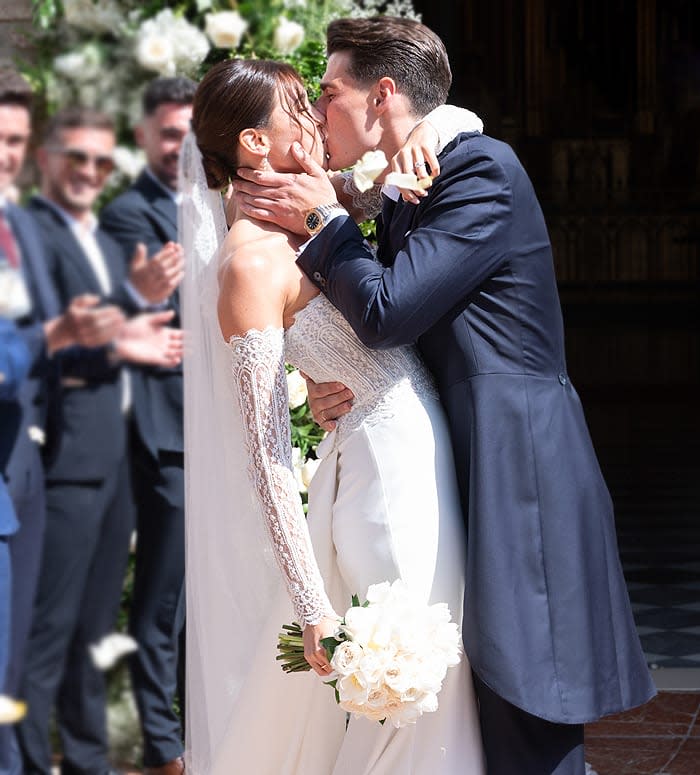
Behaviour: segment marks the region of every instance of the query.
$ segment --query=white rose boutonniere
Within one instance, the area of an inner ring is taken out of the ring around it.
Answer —
[[[361,193],[372,188],[376,179],[386,168],[388,163],[385,154],[380,150],[367,151],[353,167],[353,180],[356,187]]]

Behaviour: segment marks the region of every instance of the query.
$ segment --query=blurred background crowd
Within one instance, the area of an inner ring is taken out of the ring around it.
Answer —
[[[183,255],[177,240],[177,172],[179,147],[188,129],[195,82],[183,77],[155,79],[143,94],[143,113],[135,131],[147,165],[131,186],[101,211],[95,207],[114,166],[115,129],[112,117],[93,108],[67,107],[54,112],[37,143],[38,190],[22,208],[12,201],[12,187],[22,168],[31,132],[31,87],[16,71],[4,70],[0,82],[0,300],[4,335],[12,346],[3,347],[2,383],[0,465],[3,471],[2,558],[3,575],[1,675],[6,703],[22,696],[27,713],[17,724],[0,726],[1,771],[49,773],[53,762],[50,723],[55,709],[65,773],[109,772],[104,677],[89,650],[114,630],[134,528],[138,534],[129,627],[138,648],[131,660],[132,685],[142,720],[145,767],[180,772],[183,735],[174,705],[182,673],[177,651],[184,620],[184,575],[182,382],[178,287],[183,273]]]

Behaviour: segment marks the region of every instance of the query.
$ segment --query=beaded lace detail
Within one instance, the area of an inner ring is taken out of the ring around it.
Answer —
[[[338,420],[336,434],[339,440],[364,424],[371,424],[405,410],[410,411],[418,401],[438,398],[433,381],[415,348],[408,346],[384,350],[371,350],[360,342],[345,319],[323,295],[319,295],[296,314],[295,321],[285,334],[286,359],[303,371],[316,382],[339,381],[352,390],[355,397],[352,411]]]
[[[355,184],[352,171],[340,173],[343,177],[343,190],[347,195],[351,197],[352,204],[355,209],[363,213],[362,220],[369,220],[377,217],[382,209],[381,186],[375,186],[363,192],[359,190]]]
[[[286,374],[284,366],[284,335],[281,329],[269,327],[263,331],[251,330],[241,337],[232,336],[229,343],[232,350],[232,369],[245,435],[245,441],[249,457],[248,474],[254,488],[275,556],[285,581],[300,626],[318,623],[323,616],[336,616],[327,597],[314,554],[293,471]]]

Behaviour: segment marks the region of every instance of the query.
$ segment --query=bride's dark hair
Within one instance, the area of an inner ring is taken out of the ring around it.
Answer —
[[[279,92],[282,105],[289,116],[298,121],[298,114],[308,111],[308,101],[303,83],[294,69],[287,64],[270,60],[231,59],[219,63],[210,69],[197,88],[193,103],[192,127],[201,153],[208,186],[213,189],[223,189],[236,174],[238,139],[240,132],[247,128],[268,129],[270,117],[275,105],[275,95]]]

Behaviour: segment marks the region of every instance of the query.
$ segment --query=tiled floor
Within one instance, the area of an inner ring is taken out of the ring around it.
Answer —
[[[608,718],[586,727],[586,758],[598,775],[700,775],[700,691],[662,691],[655,699],[641,708]]]

